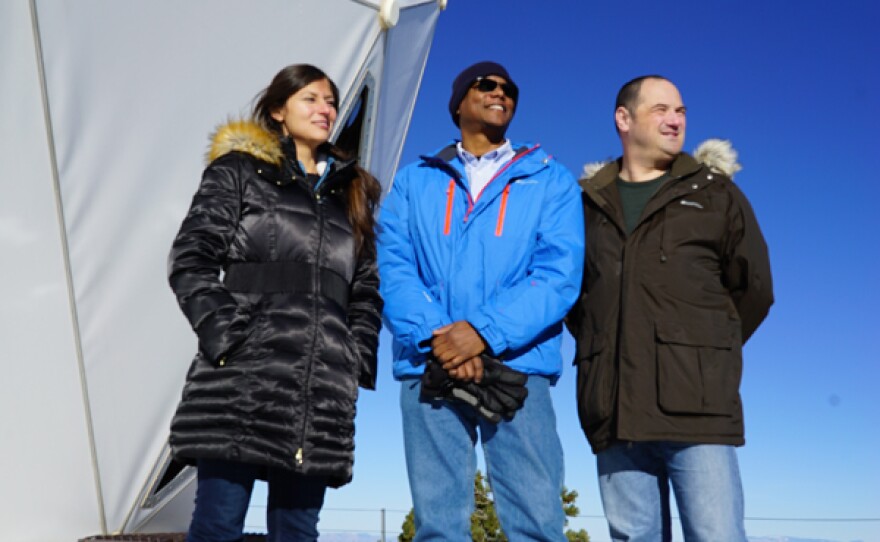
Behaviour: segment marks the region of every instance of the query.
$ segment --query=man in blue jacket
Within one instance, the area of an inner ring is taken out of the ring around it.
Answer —
[[[505,135],[518,103],[518,88],[504,67],[492,62],[480,62],[463,70],[453,82],[449,110],[461,138],[399,171],[380,211],[379,260],[385,319],[394,337],[394,377],[401,382],[401,402],[407,466],[415,513],[416,541],[437,540],[471,541],[470,516],[473,509],[473,482],[476,466],[475,443],[479,434],[501,526],[510,540],[566,541],[560,495],[563,482],[563,461],[549,389],[560,376],[562,319],[578,297],[582,277],[584,233],[580,190],[571,174],[536,145],[510,142]],[[505,367],[525,374],[528,395],[521,409],[493,424],[469,404],[452,400],[432,400],[422,391],[422,377],[427,363],[436,363],[456,384],[479,384],[483,378],[483,354],[500,359]]]

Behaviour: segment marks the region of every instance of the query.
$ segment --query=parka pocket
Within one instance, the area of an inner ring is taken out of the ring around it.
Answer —
[[[612,415],[616,389],[613,360],[609,356],[606,347],[605,334],[597,333],[582,338],[578,348],[578,356],[575,362],[577,366],[577,387],[578,409],[581,425],[585,428],[607,419]]]
[[[267,317],[264,311],[254,303],[242,303],[241,308],[242,312],[249,314],[249,319],[243,333],[243,338],[231,348],[223,358],[221,364],[219,359],[217,367],[223,367],[236,362],[259,359],[265,356],[267,352],[263,343],[266,339]]]
[[[709,323],[689,324],[664,321],[655,324],[658,400],[659,406],[664,412],[676,414],[729,415],[734,413],[740,405],[739,390],[742,368],[739,323],[733,321],[721,326]]]

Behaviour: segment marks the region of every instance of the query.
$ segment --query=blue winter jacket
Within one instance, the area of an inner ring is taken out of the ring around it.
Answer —
[[[562,369],[560,348],[563,318],[579,296],[584,258],[584,225],[580,189],[569,171],[545,153],[539,145],[512,144],[517,156],[504,165],[474,201],[469,193],[463,165],[453,144],[400,170],[382,206],[379,218],[378,256],[385,320],[393,335],[394,377],[399,379],[422,374],[429,350],[432,331],[454,321],[467,320],[488,344],[490,351],[516,370],[557,379]]]

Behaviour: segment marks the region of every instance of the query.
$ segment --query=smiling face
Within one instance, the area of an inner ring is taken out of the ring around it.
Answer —
[[[458,108],[459,126],[463,132],[481,132],[487,130],[505,132],[512,119],[515,111],[516,104],[512,97],[508,96],[500,85],[507,82],[503,77],[492,75],[485,77],[498,83],[493,90],[485,91],[480,90],[475,82],[468,91]]]
[[[635,108],[633,112],[621,105],[614,114],[624,147],[624,153],[647,165],[669,162],[680,153],[684,143],[686,124],[686,110],[678,90],[671,82],[661,79],[647,79],[642,82]]]
[[[320,79],[309,84],[290,96],[282,107],[271,114],[273,119],[280,123],[283,135],[292,137],[298,148],[304,145],[312,150],[328,140],[337,115],[336,105],[334,95],[329,81],[325,79]]]

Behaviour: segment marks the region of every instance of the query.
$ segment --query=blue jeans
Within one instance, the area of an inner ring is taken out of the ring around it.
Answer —
[[[474,509],[474,477],[476,469],[476,441],[479,433],[485,457],[487,473],[500,523],[509,540],[567,542],[563,529],[565,520],[562,508],[563,461],[562,450],[556,431],[556,421],[549,391],[549,379],[532,375],[527,382],[529,393],[524,405],[511,420],[493,424],[480,418],[471,407],[462,403],[442,401],[427,402],[420,400],[420,379],[408,379],[401,382],[401,404],[408,475],[415,515],[416,533],[414,542],[437,541],[471,542],[470,517]]]
[[[745,542],[743,493],[735,450],[732,446],[662,442],[634,442],[617,444],[597,455],[600,492],[613,541],[644,542],[671,541],[671,528],[669,487],[671,483],[681,519],[683,533],[687,542]]]
[[[197,469],[198,483],[196,495],[196,504],[186,542],[238,542],[243,540],[244,522],[254,482],[261,474],[266,475],[269,490],[267,508],[267,542],[315,542],[319,536],[317,525],[327,483],[322,479],[304,476],[288,471],[220,460],[199,460]]]

